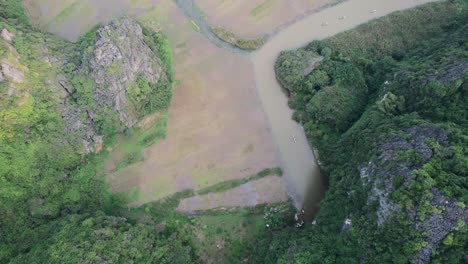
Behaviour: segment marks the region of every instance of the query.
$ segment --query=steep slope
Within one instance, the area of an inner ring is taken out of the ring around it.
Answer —
[[[143,114],[166,108],[169,104],[171,92],[170,80],[171,76],[170,57],[160,51],[164,40],[161,33],[143,32],[142,28],[132,20],[124,18],[100,29],[92,32],[75,44],[64,41],[30,27],[20,0],[1,1],[0,6],[0,244],[0,263],[191,263],[193,256],[185,238],[177,236],[178,229],[171,227],[166,228],[164,233],[158,232],[151,225],[131,224],[129,220],[119,216],[118,209],[126,202],[125,197],[110,194],[102,179],[98,178],[102,157],[91,152],[100,148],[94,146],[102,137],[132,126]],[[113,62],[117,62],[122,68],[112,68]]]
[[[65,58],[60,64],[64,65],[65,75],[59,75],[58,82],[69,96],[65,97],[64,113],[69,133],[75,133],[77,137],[82,138],[85,146],[85,153],[93,150],[93,144],[102,145],[99,135],[115,133],[133,127],[142,116],[168,107],[171,97],[171,84],[158,52],[158,47],[154,44],[162,41],[162,36],[158,34],[143,34],[143,29],[135,22],[127,18],[123,18],[112,22],[94,32],[87,33],[91,40],[88,47],[84,47],[84,52],[79,56]],[[81,46],[87,46],[81,42]]]
[[[467,172],[468,157],[467,124],[468,105],[467,88],[467,7],[465,1],[451,1],[432,4],[413,10],[396,13],[323,41],[315,41],[300,50],[283,52],[276,62],[277,77],[290,94],[290,105],[295,111],[293,118],[303,124],[310,141],[318,150],[323,170],[329,180],[329,188],[316,221],[301,231],[288,229],[265,235],[250,246],[255,250],[250,255],[252,262],[308,263],[457,263],[466,260],[468,209],[466,205],[468,197]]]

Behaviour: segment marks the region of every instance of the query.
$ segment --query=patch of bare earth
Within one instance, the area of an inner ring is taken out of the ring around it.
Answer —
[[[195,0],[195,2],[206,16],[208,21],[211,25],[224,27],[240,37],[255,38],[260,37],[273,31],[277,28],[311,12],[333,3],[338,2],[338,0],[220,0]]]
[[[195,211],[212,209],[222,207],[252,207],[259,204],[268,204],[284,202],[288,201],[288,196],[286,190],[283,186],[281,177],[275,176],[270,176],[249,182],[232,189],[218,193],[210,193],[205,195],[201,195],[183,199],[176,210],[186,213],[191,213]]]

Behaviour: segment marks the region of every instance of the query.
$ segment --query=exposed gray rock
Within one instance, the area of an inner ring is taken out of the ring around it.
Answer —
[[[306,76],[312,72],[324,58],[325,57],[319,56],[315,56],[317,57],[312,57],[308,59],[307,63],[307,67],[305,68],[304,69],[302,73],[303,76]]]
[[[58,76],[57,77],[57,81],[60,86],[61,86],[68,95],[72,95],[74,91],[74,89],[72,85],[71,86],[65,76],[61,75],[60,75]]]
[[[122,18],[98,29],[96,39],[83,56],[82,64],[76,73],[90,76],[94,82],[92,93],[92,103],[86,102],[87,109],[75,103],[83,98],[76,97],[76,89],[65,76],[59,75],[53,82],[55,87],[59,90],[59,96],[63,101],[61,105],[62,116],[66,122],[67,133],[71,134],[83,141],[84,153],[98,150],[102,144],[102,137],[98,132],[96,120],[98,116],[101,118],[106,109],[110,109],[116,112],[123,125],[118,127],[129,128],[136,124],[141,115],[129,101],[127,94],[128,83],[136,81],[138,75],[143,75],[152,84],[167,80],[164,69],[161,65],[161,61],[145,42],[142,28],[135,22],[128,18]],[[56,57],[51,57],[48,61],[59,67],[56,61]]]
[[[395,190],[393,183],[394,177],[398,175],[403,177],[404,185],[408,185],[414,181],[412,173],[413,170],[421,168],[423,164],[433,156],[433,152],[427,144],[427,139],[432,139],[442,145],[447,141],[448,137],[444,131],[435,126],[429,126],[417,125],[406,130],[407,138],[399,136],[395,136],[388,139],[378,147],[379,154],[375,161],[371,162],[365,166],[360,168],[361,177],[364,184],[371,182],[371,193],[367,201],[379,201],[379,206],[376,212],[377,216],[377,223],[379,227],[384,224],[386,220],[392,213],[400,210],[399,206],[389,198],[390,194]],[[397,160],[400,151],[414,150],[418,155],[420,159],[417,161]],[[380,166],[375,164],[389,164],[390,162],[394,166]]]
[[[166,81],[165,73],[160,60],[145,42],[142,28],[135,22],[128,18],[124,18],[119,20],[116,20],[98,30],[97,34],[97,38],[93,46],[93,50],[89,55],[89,73],[93,78],[96,84],[94,96],[97,107],[105,107],[110,108],[117,112],[122,123],[128,128],[133,126],[138,120],[140,115],[130,103],[127,97],[127,86],[129,82],[134,82],[139,74],[145,76],[149,83],[153,84],[162,81]]]
[[[441,213],[430,213],[423,222],[417,221],[417,219],[412,219],[416,224],[416,229],[424,233],[426,237],[427,246],[424,247],[417,251],[412,261],[415,264],[421,264],[428,263],[432,253],[446,236],[457,228],[457,221],[461,220],[468,224],[468,207],[461,207],[457,204],[457,200],[447,197],[442,195],[440,191],[434,188],[431,191],[434,196],[431,202],[431,204],[441,210]]]
[[[416,125],[406,130],[404,136],[394,136],[387,139],[378,147],[379,154],[375,159],[359,169],[362,183],[370,187],[370,194],[367,202],[378,201],[379,205],[376,213],[378,226],[382,226],[391,214],[403,210],[398,205],[390,199],[390,194],[396,190],[393,181],[397,175],[402,177],[402,183],[403,188],[407,187],[415,181],[413,171],[419,169],[435,155],[428,144],[429,140],[437,142],[442,148],[447,147],[448,135],[440,127],[433,125]],[[414,228],[425,236],[427,245],[417,251],[411,263],[420,264],[429,263],[432,253],[449,233],[456,230],[458,221],[468,222],[468,207],[462,207],[457,204],[457,200],[444,196],[437,188],[431,188],[431,192],[433,196],[430,204],[440,212],[426,214],[424,219],[420,219],[416,212],[418,208],[405,210],[407,216],[414,224]],[[408,160],[399,158],[402,151],[410,151],[412,150],[417,154],[417,158]]]
[[[94,127],[93,121],[88,115],[86,111],[74,106],[74,105],[68,103],[64,103],[61,107],[62,116],[66,122],[66,127],[67,133],[75,136],[81,140],[83,145],[83,152],[88,153],[96,150],[96,145],[101,145],[103,137],[97,133]]]
[[[9,63],[5,61],[1,61],[3,62],[0,62],[0,71],[4,77],[10,78],[13,82],[20,83],[24,80],[24,74],[19,70],[15,67]]]
[[[2,38],[6,41],[10,43],[13,41],[14,36],[15,35],[11,33],[6,29],[5,28],[3,29],[2,30],[0,34]]]
[[[439,72],[434,73],[430,75],[423,81],[421,85],[424,86],[434,81],[438,81],[442,83],[446,83],[451,81],[454,80],[458,80],[463,79],[463,75],[465,70],[468,69],[468,59],[462,59],[460,62],[460,59],[454,58],[450,58],[449,61],[453,62],[448,66],[439,70]]]

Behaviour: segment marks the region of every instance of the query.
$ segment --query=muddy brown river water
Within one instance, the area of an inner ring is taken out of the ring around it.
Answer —
[[[239,50],[232,46],[217,39],[212,33],[197,9],[191,4],[193,0],[176,0],[177,4],[187,17],[196,22],[205,36],[218,46],[243,56],[248,56],[254,64],[256,88],[280,157],[286,183],[289,194],[293,199],[297,208],[305,207],[307,215],[313,215],[318,209],[318,205],[325,190],[325,184],[312,149],[309,145],[302,127],[291,119],[292,111],[288,106],[287,97],[276,80],[274,69],[275,60],[281,51],[298,48],[313,40],[326,38],[354,27],[374,18],[429,2],[432,0],[349,0],[308,16],[282,29],[269,38],[266,44],[258,50],[251,53]],[[38,6],[35,12],[30,12],[32,17],[39,17],[48,30],[72,41],[76,39],[93,25],[126,14],[137,14],[150,7],[158,4],[159,0],[147,0],[145,6],[130,8],[130,0],[86,0],[78,1],[66,0],[71,3],[69,8],[79,9],[88,14],[86,20],[74,17],[62,21],[60,17],[47,21],[48,16],[62,12],[54,9],[54,3],[59,0],[49,0],[39,1],[25,0]],[[347,19],[338,19],[344,15]]]

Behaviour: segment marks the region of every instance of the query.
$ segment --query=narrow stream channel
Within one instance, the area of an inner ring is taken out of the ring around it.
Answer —
[[[228,50],[231,52],[238,54],[246,55],[250,53],[250,51],[240,49],[235,46],[220,39],[211,31],[210,26],[207,22],[203,17],[203,15],[198,8],[194,5],[193,0],[175,0],[177,5],[187,17],[191,19],[200,29],[201,33],[217,46],[224,49]]]

